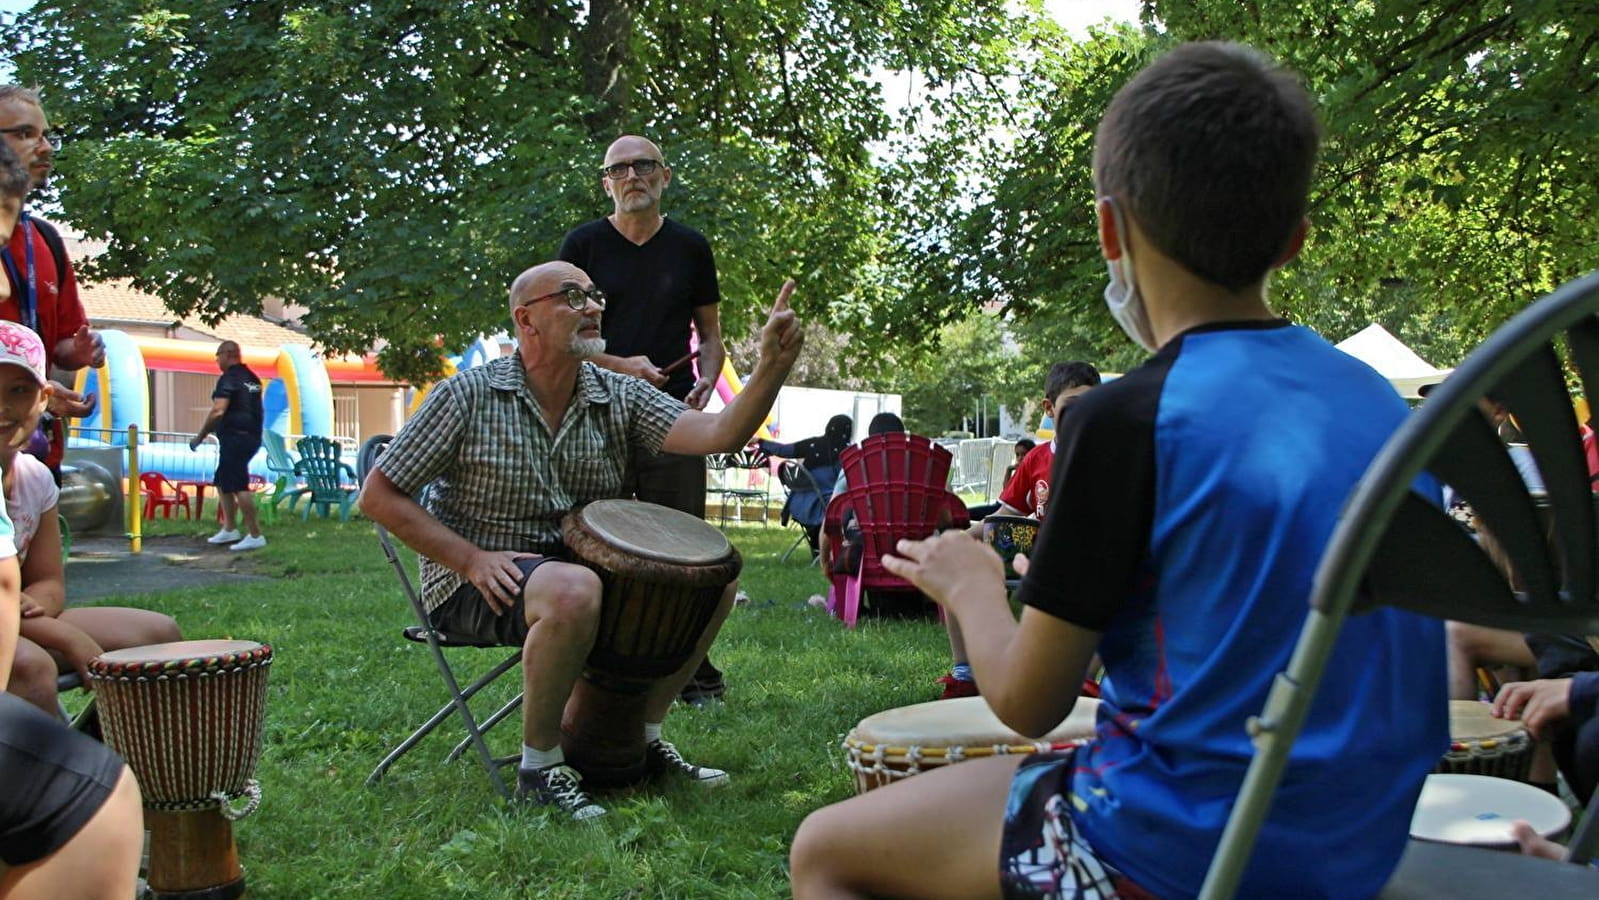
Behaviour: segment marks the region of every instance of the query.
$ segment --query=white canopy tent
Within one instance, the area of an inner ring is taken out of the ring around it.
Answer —
[[[1417,398],[1421,387],[1442,381],[1453,370],[1442,370],[1432,366],[1380,325],[1373,323],[1354,335],[1337,344],[1337,348],[1365,362],[1386,378],[1404,398]]]

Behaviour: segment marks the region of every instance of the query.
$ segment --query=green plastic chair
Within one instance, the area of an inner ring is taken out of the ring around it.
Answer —
[[[269,501],[262,504],[264,510],[270,510],[271,520],[275,521],[278,507],[287,500],[290,512],[294,511],[300,497],[309,493],[309,489],[300,486],[296,468],[297,462],[289,452],[284,436],[267,428],[263,432],[263,444],[267,453],[267,470],[276,476],[273,490]]]
[[[294,474],[305,482],[304,498],[307,502],[302,512],[302,519],[308,519],[313,507],[324,517],[331,517],[332,506],[338,504],[341,521],[348,521],[352,502],[357,490],[356,472],[342,458],[340,445],[332,439],[308,435],[296,444],[301,458],[294,468]],[[291,506],[291,512],[299,502],[298,496]]]

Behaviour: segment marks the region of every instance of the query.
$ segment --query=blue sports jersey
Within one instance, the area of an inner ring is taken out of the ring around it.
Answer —
[[[1207,326],[1184,333],[1138,369],[1083,396],[1063,422],[1052,480],[1052,504],[1075,515],[1046,519],[1021,596],[1024,603],[1103,634],[1099,649],[1106,671],[1096,739],[1078,753],[1071,802],[1079,828],[1100,855],[1146,889],[1166,898],[1193,896],[1200,886],[1252,754],[1243,723],[1262,709],[1272,678],[1286,665],[1306,616],[1314,571],[1347,495],[1406,413],[1406,406],[1378,374],[1306,329],[1275,320]],[[1375,895],[1397,865],[1421,783],[1447,746],[1448,730],[1442,623],[1386,608],[1347,620],[1242,885],[1240,896],[1351,897]]]

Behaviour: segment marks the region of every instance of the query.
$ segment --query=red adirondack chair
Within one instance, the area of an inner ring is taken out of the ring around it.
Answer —
[[[969,526],[969,517],[964,503],[944,486],[952,459],[949,451],[918,435],[894,433],[871,437],[840,455],[849,488],[831,498],[823,528],[829,537],[829,560],[825,560],[831,580],[827,610],[853,628],[858,617],[861,597],[865,590],[916,592],[915,586],[882,568],[881,558],[891,553],[899,539],[923,539],[944,528]],[[845,512],[853,510],[861,533],[859,561],[842,574],[835,571],[834,559],[846,550],[844,528]]]

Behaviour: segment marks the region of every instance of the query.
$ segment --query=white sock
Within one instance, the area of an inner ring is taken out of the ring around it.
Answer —
[[[524,743],[522,751],[521,769],[537,769],[565,763],[562,745],[557,744],[550,750],[540,750]]]
[[[644,737],[647,744],[657,741],[661,739],[663,722],[647,723],[644,724]]]

